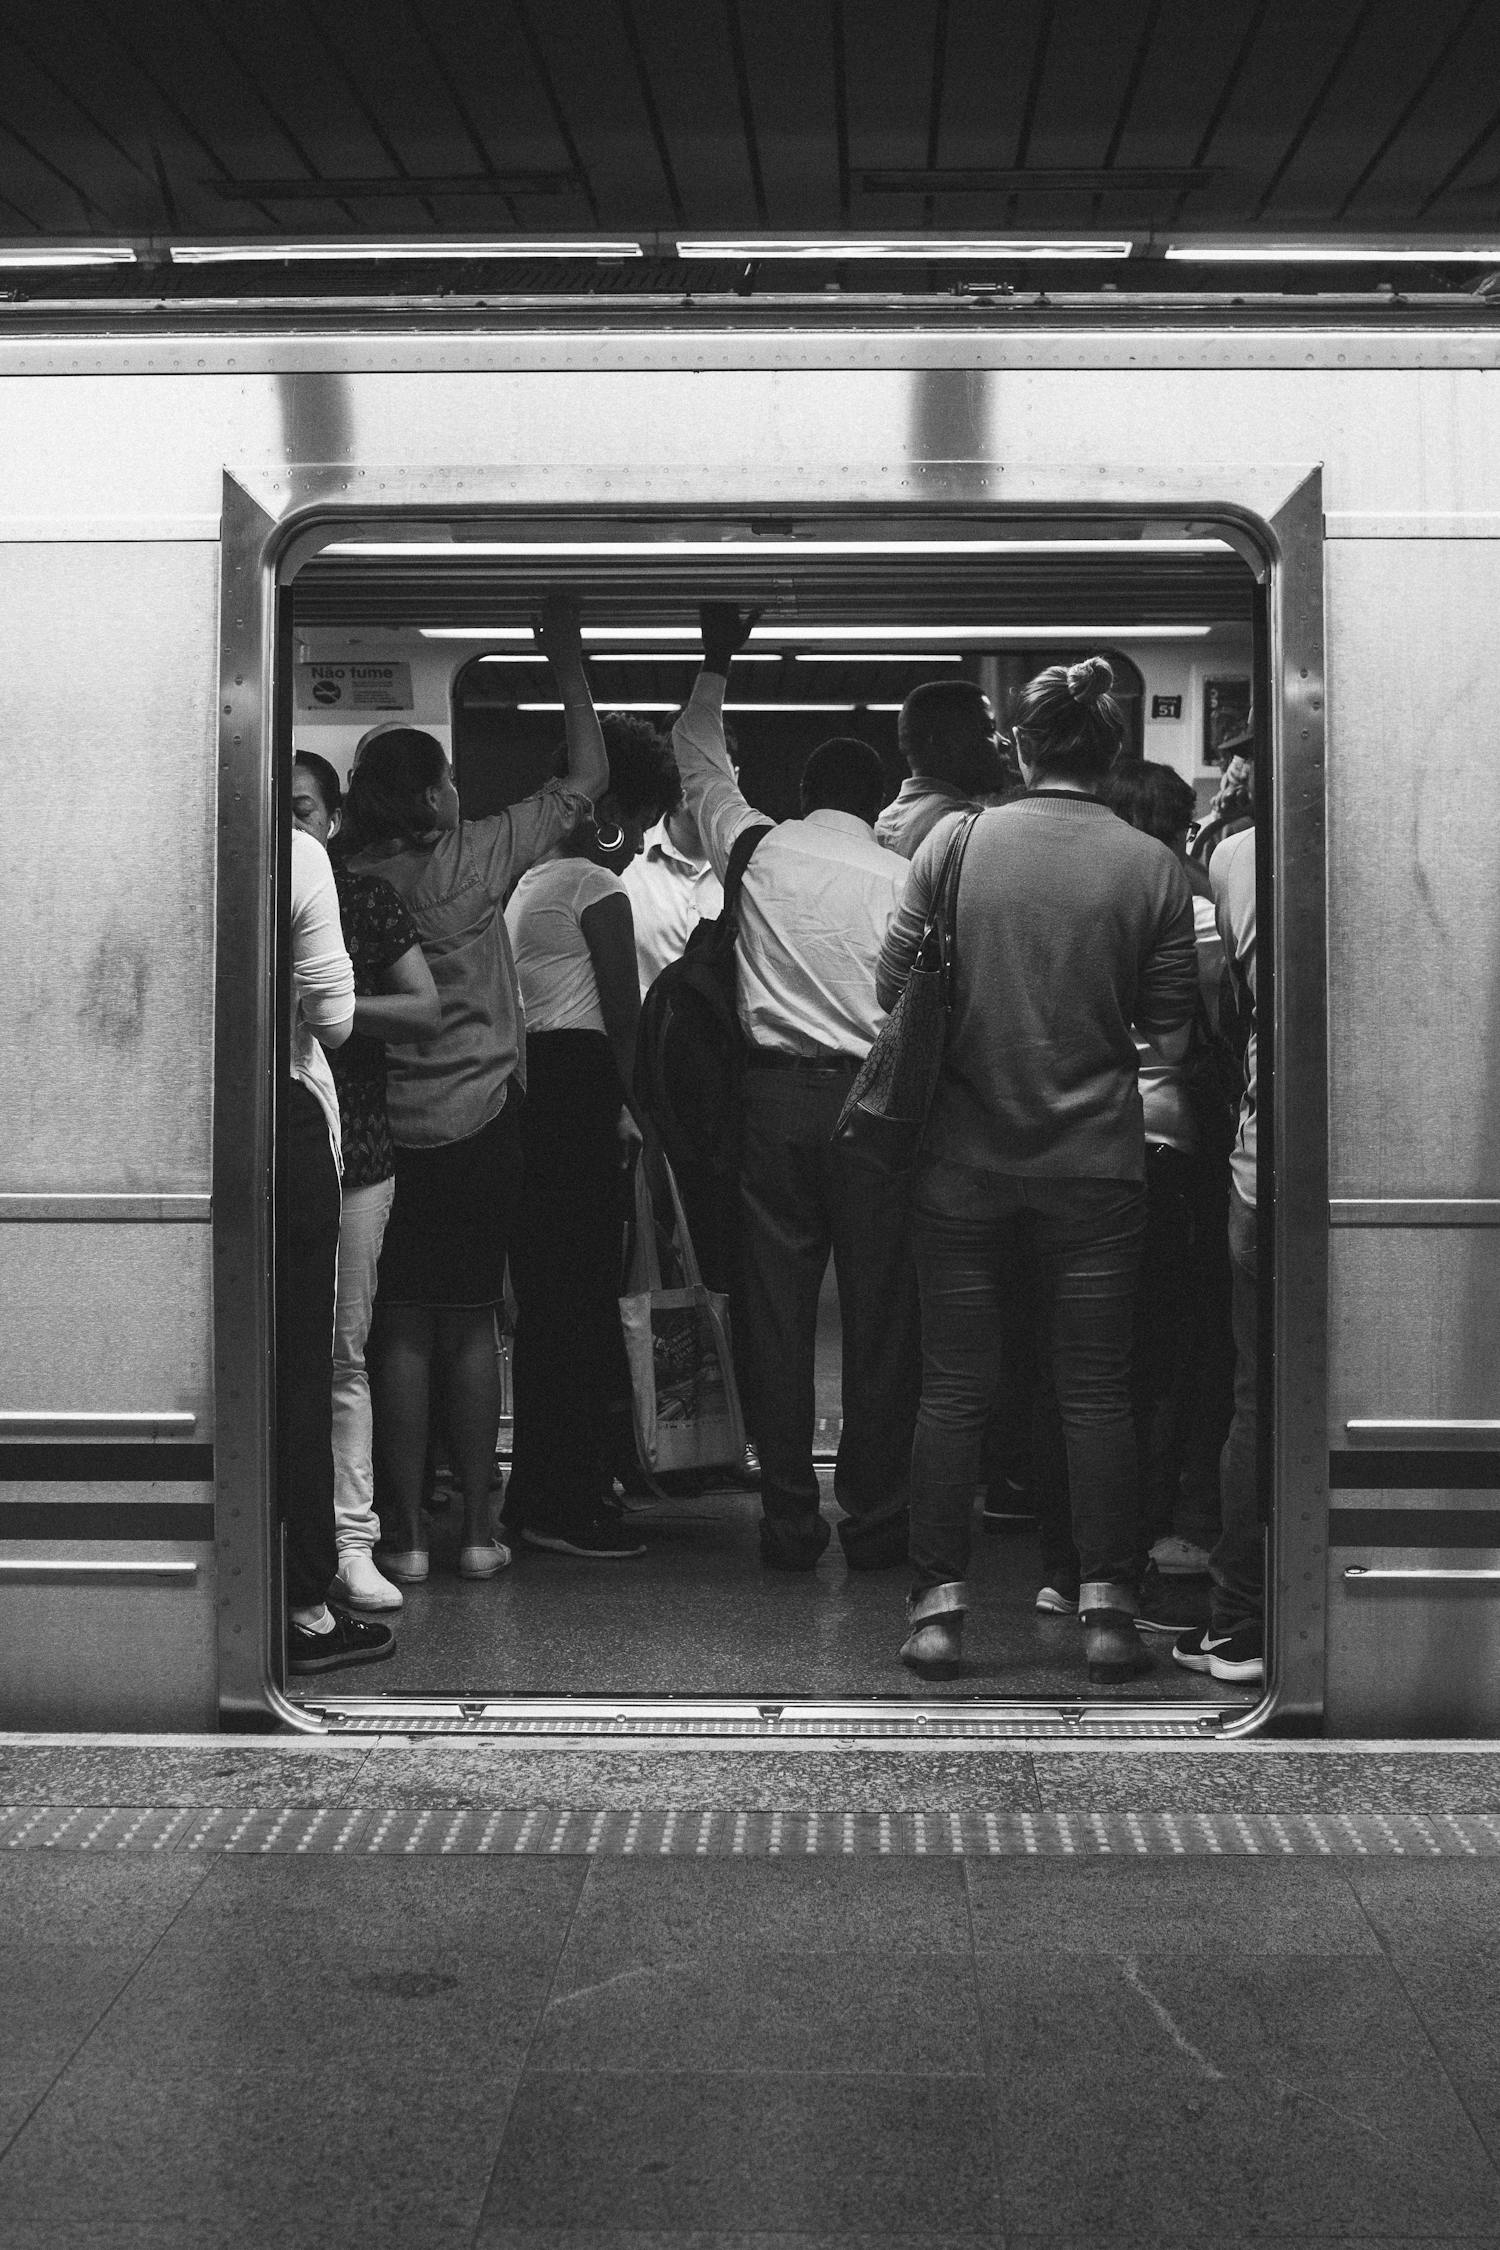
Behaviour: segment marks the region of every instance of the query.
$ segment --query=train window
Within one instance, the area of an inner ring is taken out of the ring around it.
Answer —
[[[1000,541],[965,525],[883,526],[867,540],[837,524],[753,544],[736,526],[690,527],[702,561],[628,528],[527,525],[521,535],[499,520],[454,548],[422,547],[401,570],[362,571],[357,536],[302,571],[293,588],[293,625],[306,661],[333,666],[374,645],[410,679],[411,713],[450,750],[465,817],[481,821],[526,798],[557,770],[563,722],[554,684],[528,636],[542,578],[579,589],[595,706],[638,712],[665,729],[690,692],[697,665],[696,602],[724,592],[762,607],[762,619],[734,678],[727,710],[743,794],[773,820],[797,816],[799,775],[811,749],[832,734],[859,736],[877,750],[891,796],[902,778],[896,718],[909,690],[930,678],[972,679],[1006,726],[1024,682],[1045,665],[1105,652],[1125,716],[1127,752],[1170,768],[1204,800],[1219,784],[1202,759],[1209,726],[1222,723],[1223,682],[1252,674],[1259,590],[1236,551],[1196,528],[1144,543],[1139,522],[1079,553],[1032,530]],[[641,1559],[591,1562],[520,1547],[510,1568],[478,1583],[458,1572],[462,1527],[451,1434],[435,1400],[423,1530],[431,1565],[424,1582],[404,1584],[396,1658],[373,1672],[297,1692],[316,1709],[514,1704],[574,1697],[907,1706],[938,1699],[1021,1709],[1108,1700],[1173,1708],[1245,1707],[1261,1693],[1174,1666],[1169,1633],[1152,1635],[1152,1671],[1126,1688],[1088,1688],[1065,1586],[1046,1609],[1033,1477],[1031,1394],[1008,1376],[975,1500],[974,1604],[964,1673],[942,1684],[915,1678],[896,1662],[906,1578],[901,1568],[856,1574],[831,1561],[795,1577],[763,1570],[758,1549],[759,1498],[745,1472],[623,1479],[616,1503]],[[1203,1553],[1213,1534],[1226,1379],[1182,1338],[1139,1416],[1159,1605],[1186,1619],[1202,1596]],[[840,1309],[831,1265],[819,1301],[813,1404],[815,1452],[826,1517],[836,1517],[832,1472],[841,1434]],[[311,705],[294,713],[293,740],[346,770],[362,728]],[[513,1325],[502,1310],[495,1334],[507,1409]],[[494,1474],[497,1513],[510,1469],[507,1415]]]

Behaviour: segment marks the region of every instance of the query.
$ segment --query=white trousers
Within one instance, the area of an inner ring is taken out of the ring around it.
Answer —
[[[336,1538],[339,1553],[374,1551],[380,1526],[374,1510],[371,1401],[364,1355],[373,1309],[380,1249],[394,1198],[394,1178],[344,1191],[339,1240],[332,1382]]]

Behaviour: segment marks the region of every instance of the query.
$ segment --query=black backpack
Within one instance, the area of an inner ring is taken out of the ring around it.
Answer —
[[[695,1166],[725,1177],[735,1171],[738,1162],[740,1099],[745,1044],[737,1013],[736,945],[741,885],[750,857],[772,823],[744,829],[734,843],[726,870],[723,909],[717,918],[701,922],[691,935],[683,955],[660,971],[643,998],[637,1045],[635,1090],[638,1101],[660,1134],[673,1167]]]

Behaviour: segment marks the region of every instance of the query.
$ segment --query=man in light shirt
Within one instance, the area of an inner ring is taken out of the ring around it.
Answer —
[[[919,1336],[906,1189],[832,1148],[830,1136],[854,1076],[884,1018],[875,996],[875,967],[883,939],[907,885],[907,862],[876,843],[873,830],[883,794],[879,757],[868,745],[845,737],[819,746],[803,771],[801,819],[776,825],[757,845],[744,877],[737,949],[739,1017],[748,1042],[740,1171],[741,1238],[736,1343],[750,1433],[762,1462],[762,1557],[775,1569],[811,1569],[828,1543],[812,1456],[817,1307],[830,1252],[835,1262],[841,1308],[843,1429],[834,1479],[841,1541],[852,1569],[895,1567],[905,1563],[910,1453],[920,1382]],[[705,664],[672,734],[686,801],[715,874],[722,882],[737,835],[764,820],[738,788],[724,741],[723,706],[730,660],[748,636],[750,620],[723,604],[703,608]]]
[[[723,903],[723,888],[704,851],[695,821],[682,801],[645,834],[642,850],[620,876],[631,902],[642,998],[660,971],[683,954],[690,936],[701,920],[717,918]]]
[[[1018,771],[1006,762],[990,701],[975,681],[951,677],[920,684],[906,696],[897,720],[898,748],[910,771],[894,800],[883,809],[874,827],[877,842],[911,860],[930,831],[951,812],[977,809],[982,803],[1022,789]]]

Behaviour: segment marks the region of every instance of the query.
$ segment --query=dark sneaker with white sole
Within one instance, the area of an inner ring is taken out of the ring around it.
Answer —
[[[524,1523],[519,1535],[521,1542],[529,1548],[586,1559],[617,1560],[638,1558],[647,1552],[646,1543],[625,1529],[621,1519],[601,1508],[589,1520],[554,1529],[543,1523]]]
[[[1165,1576],[1153,1565],[1143,1575],[1136,1619],[1138,1628],[1143,1631],[1180,1634],[1191,1627],[1201,1632],[1207,1628],[1210,1615],[1210,1581],[1205,1577]]]
[[[1264,1684],[1264,1629],[1259,1621],[1251,1621],[1226,1632],[1194,1628],[1180,1635],[1172,1649],[1173,1658],[1180,1666],[1231,1684]]]
[[[296,1674],[316,1673],[383,1660],[395,1654],[396,1637],[390,1627],[339,1609],[332,1609],[333,1625],[330,1631],[318,1632],[288,1619],[287,1631],[287,1670]]]

